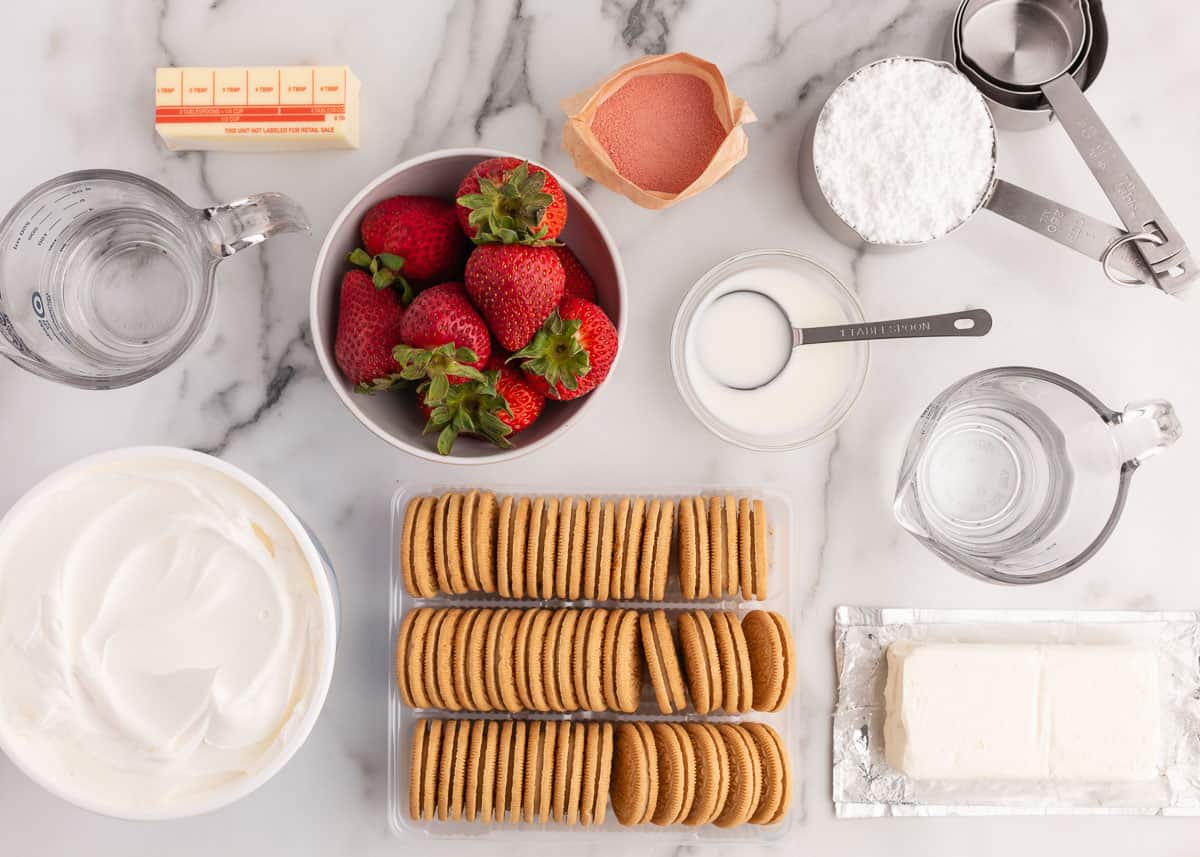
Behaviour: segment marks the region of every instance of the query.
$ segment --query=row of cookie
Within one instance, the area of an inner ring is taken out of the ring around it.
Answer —
[[[606,818],[614,743],[612,723],[580,723],[500,720],[420,720],[415,725],[410,758],[409,811],[413,820],[546,823],[551,820],[569,825],[601,825]]]
[[[788,753],[777,731],[763,723],[718,724],[622,722],[616,728],[611,780],[611,800],[615,816],[621,824],[697,825],[712,824],[723,829],[747,823],[770,825],[780,822],[787,812],[791,801],[791,771]]]
[[[662,601],[666,597],[670,569],[677,567],[680,597],[685,600],[734,597],[763,600],[767,597],[768,558],[766,513],[763,501],[731,496],[664,498],[627,497],[611,500],[545,496],[497,498],[492,492],[474,491],[412,498],[406,506],[400,544],[402,576],[407,593],[415,597],[484,592],[506,598]],[[678,565],[671,562],[676,542],[678,546]]]
[[[414,820],[545,824],[552,821],[572,826],[603,825],[610,797],[617,821],[627,826],[644,824],[733,827],[746,823],[775,824],[788,812],[791,796],[790,760],[779,734],[766,723],[725,724],[624,722],[619,724],[512,720],[420,720],[414,726],[410,760],[409,813]]]
[[[702,715],[721,708],[731,713],[751,710],[778,711],[788,702],[794,682],[794,653],[791,633],[782,615],[766,611],[750,611],[741,621],[731,612],[689,611],[678,615],[677,634],[664,610],[640,613],[634,610],[514,608],[444,608],[420,607],[405,614],[396,641],[395,673],[402,700],[410,707],[463,711],[636,711],[640,701],[644,674],[648,674],[658,708],[664,715],[685,710],[690,695],[692,709]]]
[[[643,686],[638,617],[636,611],[595,609],[439,608],[420,607],[406,613],[397,638],[396,675],[402,699],[409,707],[475,711],[572,711],[579,710],[634,712],[637,708]]]

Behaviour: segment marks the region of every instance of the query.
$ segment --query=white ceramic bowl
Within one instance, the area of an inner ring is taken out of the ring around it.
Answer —
[[[332,679],[340,620],[340,604],[337,580],[326,554],[307,527],[271,489],[244,471],[214,457],[187,449],[172,447],[143,446],[122,448],[86,457],[55,471],[29,490],[0,520],[0,531],[11,515],[45,486],[73,472],[116,461],[149,457],[175,459],[209,468],[237,482],[259,498],[275,512],[293,536],[312,571],[321,609],[323,640],[321,670],[315,681],[302,718],[283,747],[263,767],[219,792],[182,810],[148,810],[142,813],[116,812],[102,802],[83,799],[76,793],[68,793],[24,761],[21,747],[9,745],[0,729],[0,751],[23,773],[51,793],[82,808],[104,815],[135,821],[148,821],[191,817],[222,808],[250,794],[277,774],[306,741],[323,707]]]
[[[460,182],[475,164],[490,157],[521,157],[510,153],[480,148],[439,150],[405,161],[374,179],[349,202],[331,226],[317,259],[311,286],[310,315],[313,343],[325,375],[344,405],[370,431],[397,448],[427,460],[460,464],[487,464],[515,458],[542,447],[574,425],[611,380],[617,366],[615,362],[605,383],[594,392],[569,402],[548,402],[537,422],[512,438],[513,448],[505,451],[483,441],[464,437],[455,444],[452,456],[439,456],[432,436],[422,436],[424,421],[411,394],[356,394],[335,363],[334,348],[341,278],[348,267],[347,254],[360,245],[359,225],[369,209],[381,200],[400,194],[425,194],[452,200]],[[556,176],[568,201],[568,219],[560,240],[573,250],[596,283],[597,301],[613,322],[623,343],[626,329],[625,280],[615,242],[587,200],[571,184]]]

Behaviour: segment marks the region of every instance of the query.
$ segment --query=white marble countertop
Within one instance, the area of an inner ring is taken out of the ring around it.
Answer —
[[[0,38],[8,132],[0,200],[5,207],[36,182],[71,169],[105,166],[143,172],[198,205],[271,189],[295,195],[314,220],[314,238],[283,238],[224,264],[214,325],[181,362],[147,383],[119,392],[87,393],[41,381],[6,363],[0,367],[0,507],[6,507],[44,474],[84,454],[130,444],[163,443],[209,450],[247,469],[274,487],[320,535],[341,576],[344,624],[336,674],[323,716],[307,745],[272,783],[229,809],[190,821],[136,825],[95,817],[46,795],[0,758],[0,854],[19,855],[245,854],[398,854],[411,847],[391,837],[385,819],[385,684],[389,661],[386,607],[388,498],[402,482],[609,486],[706,482],[770,486],[789,493],[797,509],[798,554],[791,572],[805,592],[796,698],[804,721],[796,808],[804,818],[778,850],[814,854],[1194,854],[1200,819],[1091,818],[835,820],[830,799],[830,712],[833,698],[832,611],[840,603],[991,607],[1195,608],[1200,602],[1200,543],[1192,529],[1200,446],[1192,436],[1138,474],[1123,523],[1102,553],[1069,578],[1035,589],[999,589],[955,573],[900,530],[889,506],[903,446],[921,407],[948,383],[982,367],[1017,363],[1041,366],[1075,378],[1112,405],[1151,396],[1172,399],[1187,427],[1200,418],[1200,350],[1195,309],[1148,290],[1117,290],[1090,264],[995,217],[981,216],[949,240],[906,254],[857,256],[822,233],[801,204],[794,165],[802,132],[825,94],[853,68],[886,54],[937,54],[952,0],[746,0],[738,3],[631,0],[424,3],[80,0],[72,3],[24,3],[7,11]],[[758,114],[748,159],[714,189],[665,213],[646,212],[590,182],[584,187],[621,246],[633,301],[624,358],[601,405],[564,441],[511,465],[456,470],[407,457],[374,438],[340,405],[319,372],[307,331],[308,284],[320,237],[347,199],[370,178],[404,158],[443,146],[482,144],[527,153],[573,180],[580,178],[559,147],[560,101],[640,53],[685,49],[717,62]],[[832,440],[792,454],[762,455],[737,450],[712,437],[692,418],[670,382],[666,339],[682,292],[709,266],[735,252],[768,245],[814,253],[845,275],[876,318],[986,305],[997,323],[983,341],[885,344],[877,349],[864,398]],[[286,155],[176,154],[165,151],[152,130],[152,68],[157,65],[305,64],[350,62],[364,83],[364,145],[360,151]],[[1200,243],[1200,195],[1194,165],[1199,148],[1200,17],[1169,0],[1108,3],[1112,45],[1093,101],[1185,235]],[[1111,220],[1114,216],[1059,128],[1000,139],[1002,175]],[[421,853],[483,853],[471,844],[437,844]]]

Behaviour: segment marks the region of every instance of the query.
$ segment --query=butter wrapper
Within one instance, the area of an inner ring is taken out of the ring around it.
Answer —
[[[1200,815],[1200,613],[1188,611],[1165,612],[1034,610],[969,610],[841,607],[835,610],[835,666],[838,683],[833,723],[833,799],[838,817],[1093,814],[1183,816]],[[1155,779],[1141,782],[1089,783],[1023,781],[917,781],[886,764],[884,750],[885,689],[888,645],[903,640],[952,643],[1133,644],[1153,647],[1158,654],[1162,739],[1161,774]]]
[[[562,143],[580,172],[643,207],[650,209],[664,209],[705,190],[724,176],[748,154],[748,138],[742,126],[758,119],[746,102],[731,92],[717,66],[687,52],[643,57],[626,64],[596,86],[563,100],[560,105],[568,117],[563,129]],[[632,78],[647,74],[688,74],[702,79],[712,91],[714,111],[727,134],[701,174],[679,193],[670,193],[642,188],[620,174],[611,158],[591,129],[592,120],[600,106]]]

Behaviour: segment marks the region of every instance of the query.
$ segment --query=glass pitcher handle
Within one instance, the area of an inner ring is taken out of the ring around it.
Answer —
[[[1172,405],[1164,400],[1148,400],[1127,405],[1114,420],[1114,430],[1120,456],[1127,465],[1136,466],[1175,443],[1182,434],[1182,426]]]
[[[210,207],[202,211],[213,252],[222,257],[229,256],[241,250],[258,244],[276,235],[291,232],[307,232],[311,230],[306,215],[296,202],[284,194],[270,192],[248,196],[227,204]]]

